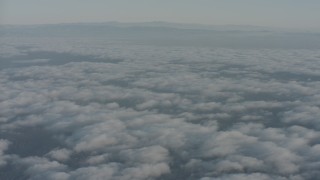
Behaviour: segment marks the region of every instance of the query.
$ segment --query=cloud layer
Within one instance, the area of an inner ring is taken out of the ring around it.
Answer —
[[[0,172],[0,177],[14,177],[13,174],[18,174],[20,179],[57,179],[61,180],[102,179],[200,179],[204,180],[243,179],[286,179],[291,180],[314,179],[319,176],[320,134],[319,118],[320,96],[320,52],[316,50],[271,50],[265,49],[253,50],[182,47],[170,47],[134,45],[119,41],[113,42],[92,39],[26,38],[18,41],[13,38],[4,38],[0,54],[4,65],[0,72]],[[58,54],[68,57],[62,62],[54,62]]]

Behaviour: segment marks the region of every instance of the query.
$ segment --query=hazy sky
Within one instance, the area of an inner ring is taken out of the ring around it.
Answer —
[[[133,22],[156,21],[185,22],[190,23],[215,24],[233,24],[270,26],[304,28],[320,28],[320,0],[0,0],[0,24],[35,24],[52,23],[75,22],[101,22],[110,21]]]

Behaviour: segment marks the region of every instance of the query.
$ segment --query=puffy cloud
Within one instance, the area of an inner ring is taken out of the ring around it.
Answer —
[[[81,180],[90,179],[98,180],[107,179],[113,179],[114,175],[117,173],[119,166],[118,164],[106,164],[108,165],[92,166],[79,168],[76,170],[70,173],[71,174],[70,179],[77,179]]]
[[[148,164],[140,166],[140,167],[129,168],[124,171],[123,173],[125,174],[124,179],[133,179],[137,180],[142,179],[146,179],[155,178],[161,176],[161,175],[170,173],[170,168],[167,164],[163,163],[160,163],[156,164],[152,164],[148,165]]]
[[[4,153],[8,148],[10,144],[10,142],[8,140],[0,139],[0,168],[5,165],[6,165],[7,161],[6,163],[6,155]]]
[[[299,106],[291,110],[284,112],[284,116],[283,121],[286,123],[292,124],[303,125],[311,127],[316,127],[318,130],[320,127],[317,122],[318,122],[318,118],[320,115],[320,108],[317,106]]]
[[[131,159],[129,160],[136,163],[140,162],[144,163],[153,164],[160,162],[168,162],[169,158],[169,154],[168,150],[160,146],[153,146],[149,147],[144,147],[140,149],[134,150],[136,149],[130,149],[121,151],[120,154],[121,158],[124,159]]]
[[[72,152],[73,151],[71,151],[67,149],[63,148],[64,149],[57,149],[53,150],[48,153],[48,156],[58,161],[65,161],[69,159]]]
[[[255,173],[251,174],[239,174],[223,175],[222,177],[214,178],[203,178],[200,180],[258,180],[256,179],[263,180],[269,180],[273,179],[278,180],[283,180],[287,179],[283,177],[279,177],[269,176],[265,174],[258,173]]]
[[[101,154],[103,155],[98,155],[89,157],[86,161],[86,163],[91,164],[89,165],[101,164],[107,161],[108,159],[108,154]]]
[[[68,179],[69,175],[64,172],[67,170],[67,166],[61,164],[56,161],[49,161],[48,159],[39,157],[26,157],[28,158],[18,159],[14,158],[17,164],[17,165],[21,165],[26,168],[25,169],[24,171],[26,175],[28,175],[30,179],[34,180],[39,179],[46,178],[54,180],[59,178],[64,179]]]

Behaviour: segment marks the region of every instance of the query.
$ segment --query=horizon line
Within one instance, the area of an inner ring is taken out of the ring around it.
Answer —
[[[153,21],[129,21],[131,22],[125,21],[86,21],[80,22],[82,21],[67,22],[45,23],[20,24],[0,24],[0,27],[7,26],[44,26],[55,25],[82,24],[113,24],[111,23],[118,24],[129,25],[148,24],[157,23],[161,24],[161,23],[165,24],[165,23],[173,25],[190,26],[194,26],[194,28],[204,28],[225,27],[246,27],[259,28],[267,30],[272,30],[277,31],[275,30],[284,31],[305,32],[307,32],[320,33],[320,29],[318,28],[306,28],[290,27],[268,26],[261,25],[241,24],[210,24],[191,22],[182,22],[166,21],[162,21],[157,20]],[[161,26],[166,28],[166,25]]]

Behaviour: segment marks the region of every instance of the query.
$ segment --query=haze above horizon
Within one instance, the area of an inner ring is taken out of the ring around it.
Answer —
[[[106,0],[108,1],[94,0],[89,1],[83,0],[70,0],[66,1],[58,0],[54,1],[46,0],[31,0],[27,1],[19,0],[0,0],[0,24],[46,24],[65,23],[88,22],[106,22],[110,21],[129,22],[139,22],[162,21],[178,23],[192,23],[214,25],[247,25],[288,28],[305,29],[320,29],[320,13],[318,10],[320,6],[320,1],[312,0],[303,1],[299,0],[284,0],[280,1],[274,0],[265,1],[259,0],[227,0],[223,1],[215,0],[201,0],[197,1],[191,0],[177,0],[173,1],[165,0],[160,1],[150,0],[135,0],[134,2],[127,0]]]

